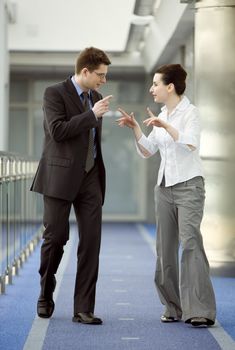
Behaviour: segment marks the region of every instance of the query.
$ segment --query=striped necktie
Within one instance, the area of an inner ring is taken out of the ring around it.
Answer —
[[[94,136],[93,129],[90,129],[89,132],[89,139],[87,155],[85,169],[86,172],[88,172],[93,168],[94,164]],[[85,111],[91,110],[90,109],[90,108],[88,92],[83,92],[83,103]]]

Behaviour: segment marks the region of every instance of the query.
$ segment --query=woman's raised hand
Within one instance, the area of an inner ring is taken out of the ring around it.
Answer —
[[[166,123],[161,119],[160,119],[154,115],[150,109],[148,108],[147,107],[147,112],[149,116],[150,117],[143,121],[143,122],[146,126],[150,126],[150,125],[158,127],[163,127],[164,129],[167,125],[167,123]]]
[[[120,108],[118,108],[118,110],[122,115],[123,116],[116,120],[116,121],[120,127],[122,127],[126,126],[133,129],[135,127],[139,125],[135,119],[134,114],[133,112],[129,114],[127,112]]]

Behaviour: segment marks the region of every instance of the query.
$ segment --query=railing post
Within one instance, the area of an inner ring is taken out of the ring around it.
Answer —
[[[0,276],[0,294],[5,294],[5,276]]]

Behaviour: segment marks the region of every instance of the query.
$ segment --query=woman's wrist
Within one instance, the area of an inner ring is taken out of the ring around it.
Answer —
[[[171,125],[167,123],[166,122],[163,126],[167,132],[168,132],[171,126]]]
[[[138,123],[133,129],[134,134],[137,141],[138,142],[142,135],[142,131]]]

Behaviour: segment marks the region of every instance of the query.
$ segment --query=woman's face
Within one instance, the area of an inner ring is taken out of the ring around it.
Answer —
[[[158,103],[165,103],[168,97],[169,97],[169,93],[171,90],[171,85],[173,84],[165,85],[161,79],[162,78],[162,74],[158,73],[156,73],[153,78],[153,83],[150,89],[151,90],[149,90],[153,97],[155,102]]]

